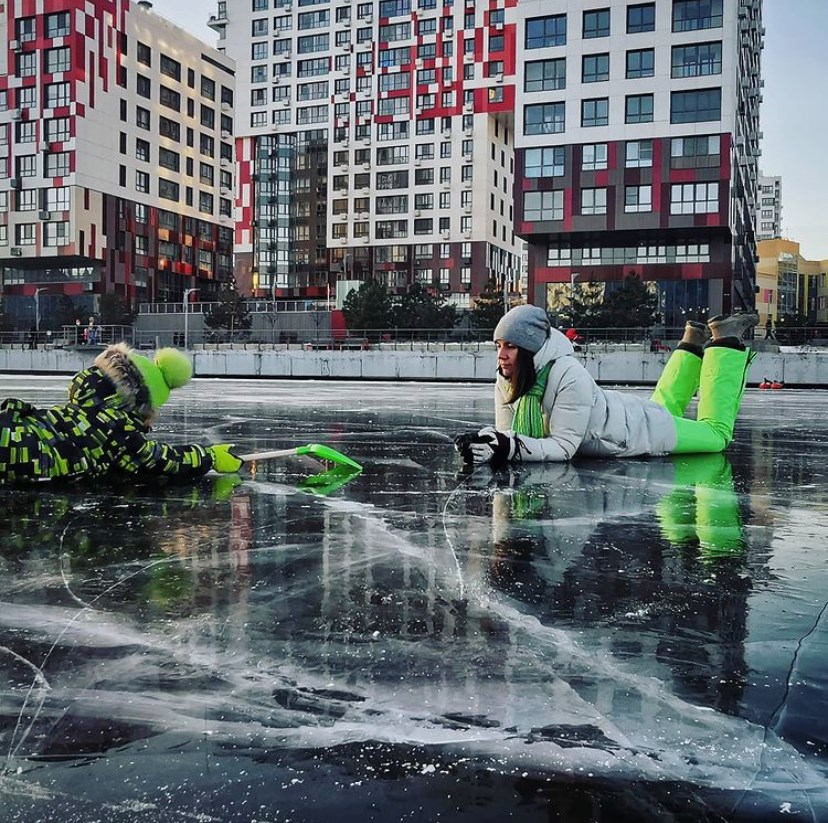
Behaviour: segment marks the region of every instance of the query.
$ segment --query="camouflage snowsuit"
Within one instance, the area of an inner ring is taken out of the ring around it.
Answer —
[[[213,467],[213,459],[203,446],[195,445],[172,446],[147,437],[150,430],[143,416],[137,413],[117,391],[114,383],[96,365],[76,374],[69,387],[69,403],[43,410],[19,399],[8,399],[0,402],[0,483],[29,482],[57,479],[73,480],[103,476],[144,477],[163,476],[185,478],[200,477]]]

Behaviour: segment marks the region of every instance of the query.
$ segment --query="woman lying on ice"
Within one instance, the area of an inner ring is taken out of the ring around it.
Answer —
[[[467,463],[501,465],[512,460],[535,461],[568,461],[577,455],[600,458],[687,453],[713,453],[723,451],[730,444],[752,357],[740,338],[759,321],[755,313],[713,317],[706,325],[692,321],[687,322],[682,340],[671,355],[650,399],[600,388],[575,356],[570,340],[550,326],[546,313],[538,307],[523,304],[507,312],[494,331],[499,371],[495,389],[495,426],[459,435],[454,444]],[[697,389],[699,398],[696,421],[682,416]]]
[[[76,374],[69,385],[69,398],[66,404],[41,411],[23,400],[9,399],[0,402],[0,483],[29,482],[58,479],[77,480],[103,476],[195,478],[213,469],[221,473],[233,473],[241,467],[242,461],[232,454],[228,445],[169,445],[149,438],[151,422],[173,389],[184,385],[192,375],[192,364],[182,352],[171,348],[158,350],[153,361],[121,343],[110,346],[97,357],[91,367]]]

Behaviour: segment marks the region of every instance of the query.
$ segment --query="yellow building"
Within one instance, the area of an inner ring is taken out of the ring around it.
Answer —
[[[758,251],[756,309],[760,316],[760,327],[775,326],[780,316],[797,314],[806,316],[809,321],[819,324],[828,324],[828,260],[812,261],[805,259],[800,253],[800,244],[794,241],[777,238],[761,241],[757,245]]]

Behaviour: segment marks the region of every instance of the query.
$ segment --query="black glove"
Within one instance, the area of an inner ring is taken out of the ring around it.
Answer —
[[[485,427],[477,432],[466,432],[459,435],[455,438],[455,448],[461,455],[465,463],[470,464],[490,463],[494,468],[504,465],[518,454],[520,444],[518,439],[513,432],[502,432],[492,427]]]

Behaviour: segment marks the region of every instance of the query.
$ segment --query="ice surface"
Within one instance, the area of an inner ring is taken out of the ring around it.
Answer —
[[[822,392],[747,392],[735,442],[725,457],[593,462],[465,473],[450,444],[454,433],[491,421],[490,386],[199,380],[174,395],[161,420],[160,435],[172,441],[233,442],[245,453],[323,441],[363,463],[365,472],[325,496],[300,484],[320,467],[307,457],[259,464],[238,487],[211,476],[193,486],[0,489],[0,661],[4,674],[0,696],[0,820],[448,820],[549,820],[811,820],[828,819],[825,632],[827,425]],[[3,394],[45,405],[63,398],[63,378],[0,378]]]

